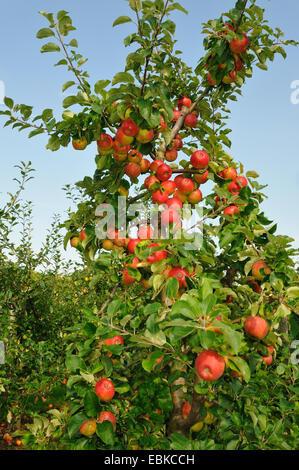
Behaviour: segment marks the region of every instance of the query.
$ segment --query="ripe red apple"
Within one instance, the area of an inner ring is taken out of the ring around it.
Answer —
[[[129,176],[131,178],[137,178],[141,173],[141,166],[136,163],[128,163],[128,165],[126,167],[125,171],[128,177]]]
[[[98,418],[98,422],[101,423],[104,421],[109,421],[112,423],[114,432],[115,432],[116,428],[116,418],[114,414],[108,411],[105,411],[101,412]]]
[[[147,190],[148,189],[150,191],[154,189],[152,189],[155,184],[160,183],[160,181],[154,176],[150,175],[145,179],[144,184]]]
[[[271,270],[267,264],[263,261],[260,260],[255,263],[254,264],[252,268],[252,273],[253,277],[257,280],[263,280],[264,275],[268,275],[271,274]],[[260,271],[263,270],[263,272]]]
[[[101,155],[106,155],[110,153],[111,153],[113,146],[113,140],[111,136],[107,134],[101,134],[99,140],[97,141],[98,153]]]
[[[208,170],[203,173],[199,174],[195,174],[194,177],[195,181],[199,184],[203,184],[207,182],[208,180],[209,171]]]
[[[152,128],[151,130],[145,129],[140,129],[138,133],[136,138],[138,142],[143,143],[143,144],[148,143],[152,141],[154,137],[154,132]]]
[[[138,229],[138,233],[137,234],[139,239],[143,240],[147,239],[151,239],[154,237],[154,233],[153,229],[149,226],[142,226]]]
[[[193,181],[189,178],[184,178],[184,177],[177,182],[177,186],[180,192],[186,195],[190,194],[194,189],[195,185]]]
[[[239,210],[237,206],[233,205],[229,206],[224,209],[224,214],[229,215],[231,216],[235,214],[239,214]]]
[[[239,184],[240,188],[241,191],[242,187],[244,187],[248,185],[247,179],[243,176],[237,176],[234,181],[238,184]]]
[[[138,238],[136,239],[130,239],[130,240],[127,247],[129,252],[133,254],[135,253],[135,249],[138,244],[141,240]]]
[[[87,420],[82,423],[79,428],[79,432],[83,435],[87,437],[91,437],[96,431],[96,420],[94,419],[90,419],[92,420]]]
[[[121,155],[121,154],[125,154],[127,155],[130,149],[130,145],[121,145],[119,141],[117,140],[116,139],[113,143],[113,150],[114,154]]]
[[[228,201],[226,198],[221,198],[218,196],[216,196],[215,201],[215,202],[218,206],[223,204],[227,204],[227,200]]]
[[[148,262],[153,263],[160,261],[167,258],[168,256],[168,254],[166,250],[158,250],[149,255],[147,259]],[[159,247],[159,243],[155,243],[148,246],[149,249],[153,247]]]
[[[243,38],[241,39],[238,37],[231,40],[230,44],[230,48],[233,53],[241,54],[245,52],[248,49],[249,45],[249,40],[246,34],[242,33]]]
[[[202,197],[202,191],[201,193],[200,189],[196,189],[198,190],[194,190],[188,197],[188,201],[192,204],[196,204],[201,201]]]
[[[124,269],[123,274],[122,283],[126,285],[128,285],[132,284],[136,282],[136,279],[131,276],[126,269],[125,271]]]
[[[165,157],[167,161],[172,162],[176,160],[178,156],[178,151],[174,148],[171,150],[167,151]]]
[[[114,152],[113,156],[116,161],[121,162],[126,161],[127,159],[127,154],[123,153],[125,154],[115,154]]]
[[[81,230],[80,234],[79,235],[80,241],[82,241],[88,237],[84,230]]]
[[[183,207],[183,203],[182,202],[179,198],[175,197],[172,198],[167,200],[166,205],[170,208],[174,210],[178,210],[182,208]]]
[[[196,115],[192,114],[187,114],[186,118],[185,119],[185,126],[190,127],[192,128],[196,126],[198,119]]]
[[[255,277],[249,277],[248,280],[248,282],[250,286],[253,290],[254,292],[258,293],[262,291],[262,289],[260,285],[258,284],[254,278]]]
[[[234,180],[237,176],[237,172],[234,167],[229,167],[222,170],[219,175],[220,176],[224,179],[227,180]]]
[[[264,361],[266,365],[270,365],[271,364],[273,360],[273,356],[271,354],[268,356],[262,357],[263,362]]]
[[[181,191],[177,190],[173,193],[174,198],[179,199],[182,203],[186,202],[187,198],[187,195],[182,193]]]
[[[160,126],[159,130],[160,132],[164,132],[167,128],[168,127],[166,122],[165,121],[163,116],[161,116],[160,119]]]
[[[172,170],[170,166],[164,163],[158,167],[156,174],[157,178],[161,181],[166,181],[170,179],[172,175]]]
[[[128,154],[128,158],[129,162],[140,164],[141,162],[143,157],[141,153],[134,149],[131,149]]]
[[[104,378],[101,378],[96,384],[95,388],[95,392],[101,401],[110,402],[114,396],[115,392],[114,386],[112,381],[108,379]]]
[[[161,204],[165,204],[168,199],[168,193],[164,191],[164,192],[160,190],[156,190],[152,195],[152,199],[153,203]]]
[[[123,337],[120,335],[113,336],[115,337],[105,339],[105,343],[107,346],[112,345],[123,345],[124,343]]]
[[[72,144],[74,149],[77,150],[84,150],[87,146],[88,143],[86,137],[83,136],[83,137],[75,139],[72,140]]]
[[[269,328],[268,324],[266,320],[258,316],[248,316],[245,322],[245,330],[247,334],[255,337],[259,339],[261,339],[265,338],[268,333],[269,329]]]
[[[141,173],[145,173],[149,171],[150,165],[150,161],[144,158],[142,158],[140,164],[141,169]]]
[[[185,269],[178,267],[174,267],[176,268],[172,268],[168,275],[168,279],[169,278],[175,277],[178,281],[179,283],[179,287],[186,287],[187,285],[186,281],[186,277],[190,277],[190,273]]]
[[[182,408],[182,415],[183,419],[186,419],[190,413],[191,409],[191,405],[188,400]]]
[[[180,220],[177,210],[171,209],[167,209],[161,213],[161,223],[164,227],[165,226],[176,223]]]
[[[179,110],[181,110],[183,106],[190,108],[192,106],[192,102],[191,99],[185,96],[183,96],[178,100],[178,104],[177,105]]]
[[[267,349],[271,355],[273,354],[274,350],[274,346],[270,345],[272,346],[268,346]]]
[[[150,170],[152,173],[156,173],[159,167],[160,166],[164,164],[164,161],[163,160],[159,160],[157,159],[152,162],[150,166]]]
[[[174,118],[172,122],[174,122],[178,120],[180,116],[180,114],[181,114],[179,110],[175,110],[173,111],[174,115]]]
[[[203,379],[207,381],[213,381],[219,379],[223,375],[225,368],[225,362],[224,358],[214,351],[210,350],[205,350],[196,357],[195,365],[198,375]]]
[[[191,159],[190,161],[193,167],[197,169],[203,169],[207,167],[209,163],[210,159],[208,154],[204,151],[197,151],[192,154]]]
[[[178,150],[182,149],[183,145],[182,139],[180,135],[178,134],[175,138],[173,142],[173,144],[174,148]]]
[[[124,146],[129,145],[134,141],[134,137],[131,137],[124,134],[121,128],[119,128],[116,134],[115,138],[120,144],[120,145]]]
[[[176,183],[173,181],[168,180],[163,182],[162,181],[161,187],[168,195],[172,195],[176,189]]]
[[[139,133],[139,128],[133,120],[134,119],[129,118],[129,119],[124,120],[121,126],[121,129],[123,133],[127,136],[134,137]]]

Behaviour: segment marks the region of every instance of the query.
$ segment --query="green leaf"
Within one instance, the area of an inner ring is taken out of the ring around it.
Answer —
[[[126,16],[121,16],[119,17],[114,21],[113,26],[114,27],[118,25],[130,22],[132,22],[132,19],[130,17]]]
[[[127,72],[118,72],[114,77],[112,81],[112,85],[114,85],[118,83],[134,83],[134,77]]]
[[[113,424],[109,421],[104,421],[101,423],[97,424],[97,427],[96,432],[99,438],[107,445],[113,446],[114,442],[114,437]]]
[[[96,82],[94,86],[95,93],[98,94],[111,83],[110,80],[100,80]]]
[[[3,101],[6,106],[10,109],[12,109],[14,105],[14,101],[10,98],[6,97],[4,97]]]
[[[52,29],[48,28],[42,28],[37,32],[36,37],[40,39],[52,36],[55,36],[55,34]]]
[[[191,448],[191,444],[187,438],[183,434],[177,433],[173,433],[175,434],[171,434],[170,436],[171,442],[172,440],[171,448],[175,450],[190,450]]]
[[[76,84],[75,83],[74,81],[69,81],[65,83],[64,84],[62,87],[62,92],[63,92],[70,87]]]
[[[167,10],[169,12],[173,10],[177,10],[182,12],[186,14],[187,15],[188,15],[188,11],[182,7],[179,3],[174,3],[168,7]]]
[[[34,136],[45,132],[44,131],[43,129],[36,129],[32,131],[31,131],[28,136],[28,138],[34,137]]]
[[[152,371],[156,361],[157,360],[163,357],[163,352],[161,351],[154,351],[154,352],[150,354],[149,358],[142,361],[142,366],[145,371],[149,373]]]
[[[81,369],[85,369],[86,367],[85,363],[83,359],[75,355],[70,355],[72,356],[67,356],[66,359],[65,364],[66,362],[66,367],[69,371],[74,372]]]
[[[55,136],[51,136],[46,147],[48,149],[52,151],[57,151],[60,147],[60,142],[59,137],[54,135]]]
[[[244,360],[240,357],[230,357],[228,362],[230,366],[231,363],[237,367],[234,368],[233,366],[232,369],[235,370],[241,374],[246,382],[247,384],[250,380],[250,375],[251,377],[250,369],[246,361]]]
[[[97,416],[100,410],[100,406],[98,397],[95,392],[90,390],[85,394],[84,401],[84,408],[88,417],[92,418]]]
[[[174,278],[169,278],[166,283],[165,290],[165,294],[167,298],[171,299],[175,298],[176,295],[179,289],[179,283],[177,279],[178,278],[172,277]]]
[[[43,45],[40,51],[41,53],[52,52],[60,52],[60,47],[55,43],[45,43],[47,44]]]
[[[68,427],[68,434],[70,439],[73,439],[76,434],[79,433],[79,428],[82,423],[87,420],[87,416],[83,413],[79,413],[75,415],[70,419]]]
[[[63,100],[63,104],[62,102],[64,108],[68,108],[68,107],[78,103],[78,97],[74,95],[72,95],[67,97]]]
[[[171,317],[172,317],[177,314],[184,316],[191,319],[195,319],[198,315],[200,313],[193,310],[193,309],[187,301],[183,300],[178,300],[173,306],[171,312]]]

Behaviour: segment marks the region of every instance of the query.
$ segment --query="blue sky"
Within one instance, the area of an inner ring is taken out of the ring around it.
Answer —
[[[133,24],[127,24],[112,28],[112,23],[117,16],[130,14],[126,0],[113,0],[109,2],[90,0],[32,0],[24,3],[20,0],[13,2],[1,2],[1,21],[0,34],[1,56],[0,80],[5,83],[6,95],[13,98],[15,102],[33,105],[36,113],[47,107],[53,107],[59,117],[63,96],[60,85],[73,78],[62,67],[52,67],[59,57],[55,54],[40,54],[39,50],[43,42],[34,37],[40,28],[47,26],[46,21],[37,11],[42,10],[53,12],[64,9],[70,12],[77,30],[73,36],[79,40],[79,51],[89,59],[86,65],[93,83],[100,79],[110,79],[118,72],[124,70],[126,56],[129,52],[123,45],[123,37],[132,32]],[[278,222],[278,233],[287,234],[299,241],[298,212],[298,190],[299,106],[291,103],[291,83],[299,78],[299,48],[289,47],[287,60],[277,57],[267,73],[255,68],[254,78],[248,81],[238,102],[232,105],[232,115],[228,126],[233,130],[231,137],[233,144],[230,152],[236,160],[243,162],[246,170],[256,170],[260,175],[260,182],[267,184],[266,194],[270,197],[263,206],[266,215]],[[17,175],[14,167],[20,160],[31,161],[36,171],[34,180],[29,183],[25,193],[25,198],[34,201],[34,247],[38,248],[43,240],[54,213],[64,214],[69,204],[62,189],[65,184],[77,182],[85,175],[93,175],[95,150],[93,145],[84,152],[74,152],[71,147],[53,153],[45,148],[47,138],[43,136],[27,139],[25,131],[21,133],[3,127],[0,120],[0,134],[1,150],[0,203],[4,200],[7,192],[15,189],[11,181]],[[220,13],[233,7],[234,0],[219,0],[209,1],[181,0],[181,4],[190,12],[188,16],[181,13],[174,14],[173,18],[177,23],[178,48],[183,51],[185,61],[194,68],[203,51],[202,44],[201,23],[209,19],[219,17]],[[284,37],[299,40],[298,24],[299,3],[292,0],[258,0],[258,4],[266,8],[266,16],[272,26],[278,26],[286,33]]]

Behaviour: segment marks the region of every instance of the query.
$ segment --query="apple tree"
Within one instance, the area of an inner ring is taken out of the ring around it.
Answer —
[[[230,102],[238,99],[247,80],[253,77],[255,66],[265,71],[278,54],[286,57],[285,46],[298,44],[284,39],[281,29],[270,27],[256,1],[238,0],[231,10],[203,24],[205,54],[194,70],[183,61],[181,52],[176,49],[175,28],[170,14],[176,10],[186,14],[185,8],[173,0],[127,0],[133,15],[117,17],[113,26],[132,22],[132,33],[124,39],[124,44],[131,47],[124,70],[116,74],[111,82],[103,77],[93,83],[84,67],[86,60],[78,51],[78,41],[71,36],[75,29],[68,12],[62,10],[55,15],[41,11],[48,25],[37,33],[37,38],[46,40],[40,51],[57,53],[60,58],[55,66],[65,66],[73,75],[73,80],[65,83],[62,119],[56,119],[51,108],[33,117],[33,108],[5,97],[7,124],[19,130],[30,130],[29,138],[44,133],[49,135],[47,148],[53,152],[70,145],[76,150],[95,153],[95,173],[76,183],[83,197],[66,222],[65,246],[69,243],[86,258],[93,273],[92,288],[105,274],[109,293],[98,308],[84,309],[84,321],[72,328],[66,348],[66,365],[69,371],[68,390],[71,414],[65,440],[67,447],[88,449],[101,448],[211,448],[224,440],[226,448],[248,448],[262,430],[270,435],[280,432],[259,408],[255,408],[249,394],[240,399],[238,412],[228,413],[242,392],[254,383],[262,397],[267,374],[275,381],[280,374],[293,385],[299,369],[291,362],[289,344],[292,328],[297,328],[298,279],[293,259],[295,253],[291,238],[276,234],[276,226],[259,208],[265,196],[256,171],[248,171],[229,154],[231,130],[226,126]],[[209,425],[215,428],[214,441],[201,441]],[[278,372],[273,365],[285,347],[287,352]],[[130,230],[123,219],[114,219],[114,213],[126,214]],[[194,226],[185,227],[192,214],[198,214]],[[137,221],[134,212],[137,203],[143,203]],[[99,226],[106,228],[105,237],[99,237]],[[191,227],[194,235],[191,243],[189,235]]]

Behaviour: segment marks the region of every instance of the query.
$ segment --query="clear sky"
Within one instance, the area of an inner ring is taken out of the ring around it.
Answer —
[[[39,49],[44,42],[35,38],[36,32],[47,25],[45,18],[38,14],[39,9],[54,12],[64,9],[70,12],[77,30],[73,35],[79,42],[79,51],[90,60],[86,63],[93,84],[100,79],[110,79],[118,72],[124,70],[126,56],[130,51],[123,46],[123,38],[132,31],[134,24],[127,24],[112,28],[113,21],[117,16],[130,14],[126,0],[97,1],[93,0],[31,0],[27,2],[16,0],[12,2],[1,2],[0,48],[1,54],[0,81],[4,82],[7,96],[11,97],[18,103],[33,105],[37,115],[43,108],[52,107],[60,117],[62,98],[61,85],[72,78],[64,68],[52,66],[59,60],[57,54],[40,54]],[[266,191],[269,198],[263,205],[266,215],[278,222],[278,233],[290,235],[299,242],[298,210],[298,190],[299,106],[291,103],[291,83],[299,78],[299,48],[289,47],[287,60],[283,60],[279,55],[266,73],[256,68],[253,79],[248,80],[240,100],[232,105],[232,116],[228,125],[233,130],[231,137],[233,144],[230,152],[236,160],[243,162],[246,170],[256,170],[260,175],[260,182],[268,184]],[[34,201],[34,247],[39,248],[54,213],[61,213],[63,218],[69,204],[62,189],[65,184],[77,182],[85,175],[93,175],[95,150],[93,144],[84,152],[75,152],[71,147],[53,153],[45,148],[47,138],[41,135],[28,140],[24,131],[20,133],[9,128],[2,128],[2,116],[0,122],[1,161],[0,180],[0,203],[4,200],[7,192],[13,190],[12,178],[17,175],[13,166],[21,160],[31,160],[36,171],[34,180],[30,182],[25,193],[25,198]],[[212,18],[216,18],[234,5],[234,0],[181,0],[181,4],[190,12],[188,16],[178,12],[172,16],[177,23],[178,48],[183,51],[185,61],[194,68],[203,51],[202,44],[201,23]],[[286,38],[299,40],[298,20],[299,16],[299,2],[292,0],[257,0],[258,4],[266,8],[266,14],[271,26],[278,26],[284,31]]]

